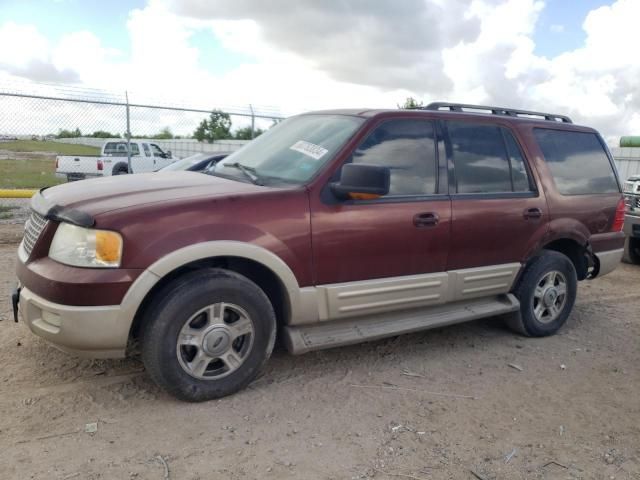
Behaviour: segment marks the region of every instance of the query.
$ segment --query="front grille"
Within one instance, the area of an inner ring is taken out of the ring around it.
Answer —
[[[30,216],[25,225],[25,231],[23,239],[23,247],[27,255],[30,255],[34,246],[47,223],[46,219],[35,211],[32,211]]]
[[[633,193],[634,191],[635,182],[625,182],[623,188],[624,193]]]

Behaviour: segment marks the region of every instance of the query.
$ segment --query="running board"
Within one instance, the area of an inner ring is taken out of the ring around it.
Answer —
[[[516,312],[520,309],[519,301],[511,293],[498,296],[412,310],[368,316],[363,316],[353,319],[337,321],[330,321],[304,326],[286,326],[283,330],[284,341],[288,351],[294,354],[301,354],[311,351],[352,344],[464,322],[477,319]]]

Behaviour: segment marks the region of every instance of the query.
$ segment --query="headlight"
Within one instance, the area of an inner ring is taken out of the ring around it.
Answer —
[[[73,266],[86,267],[119,267],[122,255],[122,238],[120,234],[112,231],[89,229],[72,225],[67,223],[61,223],[57,229],[49,250],[49,257],[61,263]]]

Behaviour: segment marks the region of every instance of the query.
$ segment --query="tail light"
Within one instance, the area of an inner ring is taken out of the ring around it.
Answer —
[[[615,232],[619,232],[623,230],[625,213],[625,202],[623,197],[618,202],[611,231]]]
[[[99,171],[103,171],[104,167],[103,162],[102,160],[98,160],[97,163],[97,170]]]

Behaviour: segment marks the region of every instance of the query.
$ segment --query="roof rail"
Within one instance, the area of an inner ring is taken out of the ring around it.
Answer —
[[[500,107],[453,103],[441,102],[433,102],[424,107],[419,107],[420,109],[429,110],[439,110],[446,109],[455,112],[464,112],[465,109],[479,110],[496,115],[501,115],[517,117],[521,116],[530,117],[541,117],[545,120],[550,121],[566,123],[573,123],[569,116],[531,111]]]

